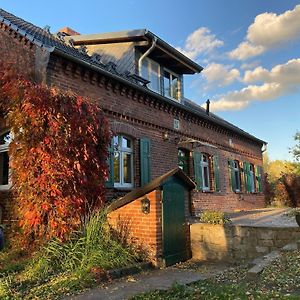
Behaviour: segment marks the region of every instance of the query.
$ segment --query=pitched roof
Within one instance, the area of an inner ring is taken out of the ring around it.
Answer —
[[[50,52],[54,52],[58,54],[85,66],[97,72],[100,72],[107,76],[111,77],[133,87],[149,94],[152,96],[157,98],[172,105],[187,111],[201,118],[230,130],[240,135],[262,144],[266,144],[266,142],[257,138],[254,136],[242,130],[236,126],[211,113],[208,116],[205,111],[198,105],[190,101],[183,101],[183,103],[176,102],[153,91],[141,85],[135,77],[131,77],[130,74],[125,73],[123,74],[118,73],[112,64],[103,64],[91,56],[64,41],[64,36],[59,34],[55,36],[46,29],[43,29],[9,13],[2,9],[0,9],[0,22],[8,26],[16,32],[23,36],[39,47],[46,49]]]
[[[139,198],[140,198],[149,193],[157,188],[162,186],[171,176],[175,176],[181,179],[186,186],[191,190],[195,188],[197,186],[196,185],[181,169],[177,167],[159,177],[156,178],[149,183],[142,187],[135,189],[123,197],[120,198],[111,203],[108,207],[108,212],[113,211]]]

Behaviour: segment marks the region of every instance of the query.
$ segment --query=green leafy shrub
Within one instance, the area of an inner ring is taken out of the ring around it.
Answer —
[[[210,211],[209,210],[202,212],[200,215],[200,222],[204,223],[215,224],[226,224],[231,223],[231,220],[222,212],[214,211]]]

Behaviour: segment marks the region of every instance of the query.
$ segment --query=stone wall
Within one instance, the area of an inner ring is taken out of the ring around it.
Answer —
[[[284,228],[274,227],[260,227],[221,225],[215,225],[199,223],[190,224],[192,254],[193,259],[206,260],[219,260],[232,262],[250,259],[261,256],[271,251],[282,247],[292,241],[300,239],[300,227],[288,227]]]

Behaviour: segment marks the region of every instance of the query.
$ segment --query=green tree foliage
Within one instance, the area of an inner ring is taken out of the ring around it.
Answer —
[[[300,132],[298,131],[297,131],[294,137],[294,139],[296,143],[296,145],[292,148],[291,149],[291,153],[293,154],[294,158],[297,162],[300,162]]]

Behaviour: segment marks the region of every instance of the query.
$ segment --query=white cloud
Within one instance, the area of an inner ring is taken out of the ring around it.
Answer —
[[[240,71],[235,68],[231,68],[231,66],[214,63],[210,63],[203,71],[203,75],[208,83],[208,84],[215,85],[219,86],[219,87],[228,85],[230,84],[240,77]]]
[[[256,56],[264,52],[265,52],[265,47],[259,45],[257,46],[252,44],[247,41],[240,43],[238,47],[229,53],[229,57],[233,59],[244,60],[250,57]]]
[[[282,84],[291,85],[295,85],[300,84],[300,59],[293,59],[284,64],[278,65],[274,67],[269,71],[261,67],[258,67],[252,71],[246,71],[243,80],[245,83],[262,82],[278,82]]]
[[[212,101],[211,105],[211,109],[215,111],[226,110],[239,110],[244,108],[254,101],[266,101],[275,99],[293,92],[300,88],[300,59],[293,59],[284,64],[275,66],[270,71],[261,67],[258,67],[252,71],[247,71],[244,76],[243,82],[248,83],[263,82],[263,85],[250,85],[240,90],[232,91],[222,96],[215,101]]]
[[[200,27],[189,35],[186,40],[183,48],[178,47],[177,50],[178,50],[184,54],[192,59],[196,59],[201,53],[206,53],[210,52],[214,49],[223,45],[225,43],[224,42],[216,38],[217,37],[213,34],[211,32],[208,28],[204,27]]]
[[[257,16],[252,24],[248,28],[247,35],[244,41],[238,45],[238,47],[229,53],[229,57],[235,59],[244,60],[250,57],[256,56],[270,49],[299,38],[300,34],[300,5],[296,5],[293,10],[289,10],[279,15],[272,13],[264,13]]]
[[[241,65],[240,68],[243,70],[248,70],[253,69],[259,66],[261,62],[258,60],[257,60],[250,62],[246,62]]]

